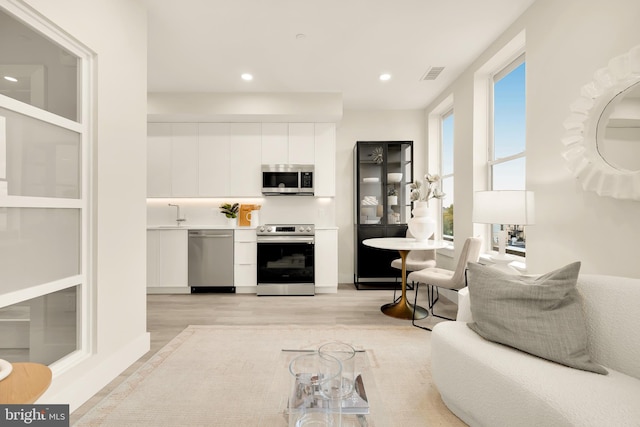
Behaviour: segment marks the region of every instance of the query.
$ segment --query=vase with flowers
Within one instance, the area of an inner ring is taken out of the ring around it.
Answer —
[[[424,185],[421,181],[417,180],[410,184],[411,194],[410,200],[415,203],[412,212],[413,217],[408,220],[409,231],[417,241],[425,241],[434,233],[436,225],[435,220],[429,216],[428,203],[430,199],[442,199],[445,195],[438,186],[441,179],[439,175],[426,174],[424,178]]]

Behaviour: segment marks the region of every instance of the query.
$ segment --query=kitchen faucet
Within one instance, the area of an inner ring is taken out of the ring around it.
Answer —
[[[180,206],[176,204],[170,204],[170,203],[167,205],[172,206],[177,208],[177,216],[176,220],[177,222],[177,226],[180,226],[182,222],[186,221],[186,218],[181,218],[180,211]]]

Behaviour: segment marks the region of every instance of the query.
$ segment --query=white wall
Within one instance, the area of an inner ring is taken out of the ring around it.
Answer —
[[[185,93],[149,92],[148,97],[148,122],[320,122],[334,123],[342,118],[342,93]]]
[[[405,110],[369,111],[345,110],[342,121],[337,125],[336,136],[336,224],[339,228],[338,242],[339,250],[338,254],[339,258],[339,283],[353,283],[354,276],[354,211],[355,207],[354,182],[354,165],[353,150],[357,141],[380,141],[409,140],[414,142],[414,177],[424,176],[426,160],[424,111],[420,110]]]
[[[578,97],[581,86],[589,82],[596,70],[605,66],[612,57],[625,53],[640,42],[638,22],[640,3],[634,0],[610,0],[606,2],[591,0],[537,0],[464,74],[426,110],[431,111],[447,95],[454,93],[456,162],[455,193],[457,240],[472,234],[471,219],[471,202],[473,183],[473,173],[468,153],[472,153],[473,87],[473,73],[522,30],[526,31],[527,91],[527,187],[536,192],[536,225],[527,228],[527,268],[534,273],[544,272],[576,260],[582,261],[582,272],[640,277],[640,270],[633,259],[640,236],[640,203],[602,197],[584,191],[565,167],[561,154],[565,147],[559,142],[564,133],[563,122],[569,114],[569,105]]]
[[[146,332],[146,202],[146,37],[146,12],[140,3],[127,0],[88,2],[81,0],[27,0],[28,4],[95,52],[97,60],[96,89],[95,142],[93,146],[94,163],[93,208],[94,233],[93,237],[95,310],[94,351],[84,362],[54,376],[52,385],[40,401],[48,403],[69,403],[72,411],[147,351],[149,347],[149,336]]]

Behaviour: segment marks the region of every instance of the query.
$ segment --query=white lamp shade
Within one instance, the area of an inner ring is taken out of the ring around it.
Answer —
[[[497,224],[524,225],[529,225],[534,224],[534,193],[531,191],[480,191],[474,193],[474,197],[472,221],[476,223]]]

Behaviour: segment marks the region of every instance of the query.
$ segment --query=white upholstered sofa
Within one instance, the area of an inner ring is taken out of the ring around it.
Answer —
[[[447,407],[470,426],[498,427],[537,426],[553,427],[566,426],[593,427],[612,426],[640,426],[640,279],[593,275],[579,275],[577,286],[583,298],[588,338],[588,352],[593,361],[605,367],[609,373],[602,375],[571,368],[530,355],[509,347],[486,340],[467,327],[466,322],[472,321],[468,289],[460,290],[457,322],[440,322],[432,331],[432,373],[434,381]]]

